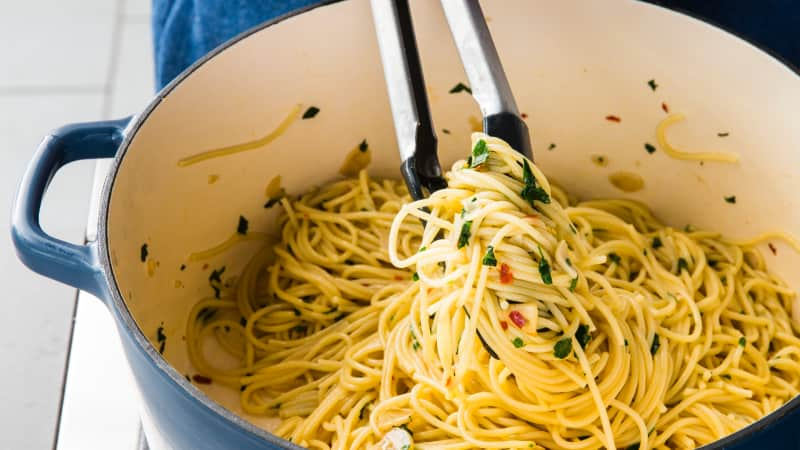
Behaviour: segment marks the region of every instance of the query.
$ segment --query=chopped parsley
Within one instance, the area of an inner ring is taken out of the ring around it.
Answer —
[[[419,276],[417,272],[414,272],[412,275],[412,280],[415,282],[419,281]]]
[[[648,154],[653,154],[656,150],[655,146],[649,143],[645,143],[644,146],[644,147]]]
[[[244,217],[240,215],[239,220],[237,227],[237,233],[242,235],[246,235],[247,233],[249,224],[247,219]]]
[[[716,134],[718,135],[716,136],[721,137],[725,137],[729,136],[729,132],[720,132]]]
[[[583,350],[588,343],[592,338],[592,337],[589,331],[589,326],[584,324],[580,324],[575,334],[575,337]]]
[[[486,266],[495,266],[497,265],[497,261],[494,252],[494,247],[490,245],[489,247],[488,245],[487,251],[482,261],[482,264]]]
[[[640,448],[640,443],[635,443],[637,444],[633,444],[626,448],[626,450],[639,450]]]
[[[359,151],[363,153],[367,151],[368,149],[368,144],[366,139],[364,139],[359,145]]]
[[[454,87],[449,90],[449,93],[453,94],[462,92],[466,92],[472,95],[472,91],[470,87],[461,82],[458,82]]]
[[[462,225],[458,240],[457,247],[458,249],[465,247],[469,242],[471,235],[471,227],[473,222],[471,221],[465,221]]]
[[[184,271],[186,268],[187,267],[186,264],[181,264],[181,266],[179,268],[180,271]]]
[[[489,156],[489,152],[488,147],[485,141],[481,138],[474,146],[469,164],[469,168],[475,168],[480,166],[486,162]]]
[[[410,333],[412,340],[412,346],[413,350],[418,351],[421,347],[421,345],[417,338],[417,337],[414,331],[413,325],[411,325],[410,328]]]
[[[293,331],[300,333],[306,333],[308,329],[308,325],[302,324],[300,325],[298,325],[292,328]]]
[[[419,248],[418,253],[425,252],[423,251],[427,250],[427,248],[426,246],[423,246]]]
[[[165,348],[167,336],[164,333],[164,328],[162,323],[157,329],[157,341],[159,345],[159,353],[163,355]]]
[[[227,266],[223,266],[219,269],[212,270],[209,276],[209,283],[215,293],[215,298],[220,298],[221,289],[222,283],[221,275],[225,272]]]
[[[741,336],[738,341],[738,345],[743,348],[746,346],[746,340],[744,336]]]
[[[442,129],[442,132],[445,134],[449,134],[447,135],[451,134],[450,130],[448,129]]]
[[[734,204],[736,203],[736,197],[735,195],[733,196],[728,196],[724,197],[724,199],[727,203]]]
[[[281,201],[286,195],[285,191],[281,190],[281,192],[277,195],[268,199],[269,200],[265,203],[264,208],[270,208]]]
[[[524,346],[524,342],[523,341],[520,337],[517,337],[513,339],[512,342],[515,348],[520,348]]]
[[[547,149],[551,151],[555,149],[557,147],[555,143],[550,143]]]
[[[664,245],[659,237],[654,237],[651,245],[653,249],[657,249],[662,247]]]
[[[144,243],[141,247],[140,252],[140,256],[141,262],[146,262],[149,253],[148,248],[148,244]]]
[[[572,349],[572,338],[563,338],[555,343],[554,348],[554,356],[559,359],[563,359],[567,357],[571,353]]]
[[[655,355],[658,350],[660,346],[660,338],[658,334],[655,334],[650,349],[651,355]]]
[[[476,329],[476,332],[479,339],[482,344],[491,357],[495,359],[500,359],[498,355],[496,353],[488,344],[483,337],[480,332]]]
[[[304,113],[302,116],[302,119],[310,119],[314,117],[319,113],[320,109],[314,106],[310,106]]]
[[[655,80],[653,79],[652,79],[647,82],[647,83],[649,87],[650,87],[652,91],[656,91],[656,90],[658,86]]]
[[[550,266],[547,260],[544,256],[541,246],[539,247],[540,258],[538,264],[538,269],[543,282],[548,285],[552,285],[552,278]]]
[[[608,259],[614,263],[618,265],[619,265],[621,261],[621,257],[615,253],[614,254],[613,252],[608,254]]]
[[[689,271],[689,267],[688,263],[686,259],[682,257],[678,258],[677,267],[678,274],[680,274],[685,269],[688,273]]]
[[[578,278],[577,276],[570,281],[569,291],[572,292],[574,292],[577,286]]]
[[[520,193],[521,197],[527,201],[534,208],[534,201],[539,201],[546,204],[550,204],[550,198],[546,191],[542,187],[538,186],[527,159],[524,159],[523,166],[523,179],[524,187]]]

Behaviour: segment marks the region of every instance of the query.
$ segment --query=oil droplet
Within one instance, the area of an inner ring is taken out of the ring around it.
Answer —
[[[219,179],[219,175],[215,174],[211,174],[209,175],[208,176],[208,184],[214,184]]]
[[[468,120],[470,127],[471,131],[476,132],[482,132],[483,130],[483,124],[482,119],[481,119],[474,115],[469,115]]]
[[[624,171],[620,171],[609,175],[608,179],[612,185],[625,192],[635,192],[644,188],[644,179],[639,175],[635,173]]]
[[[605,155],[599,154],[592,154],[591,157],[592,162],[599,167],[604,167],[608,166],[609,162],[607,157]]]

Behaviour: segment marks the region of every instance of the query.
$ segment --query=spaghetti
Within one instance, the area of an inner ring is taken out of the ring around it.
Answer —
[[[751,243],[738,245],[708,231],[682,232],[662,225],[642,204],[625,200],[572,201],[534,166],[500,140],[475,133],[471,159],[457,162],[447,175],[448,187],[412,203],[401,183],[369,179],[365,173],[307,193],[296,200],[282,198],[281,238],[277,246],[267,245],[247,265],[234,288],[223,291],[222,299],[204,299],[195,306],[186,331],[191,361],[202,375],[241,390],[241,405],[247,413],[280,417],[275,434],[313,449],[393,448],[422,449],[519,448],[607,449],[694,448],[726,436],[778,408],[800,392],[800,324],[793,319],[795,293],[767,269],[761,255]],[[204,349],[216,344],[234,357],[231,366],[207,359]]]

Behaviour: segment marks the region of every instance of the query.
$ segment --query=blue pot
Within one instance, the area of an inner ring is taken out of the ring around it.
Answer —
[[[370,169],[374,175],[396,177],[399,164],[368,3],[364,0],[331,3],[270,22],[231,40],[197,63],[162,91],[141,114],[132,119],[69,125],[45,137],[21,182],[12,217],[12,236],[21,260],[34,271],[89,292],[103,300],[113,314],[141,396],[146,434],[153,449],[258,449],[300,448],[265,431],[269,424],[240,410],[236,394],[214,385],[195,385],[187,379],[194,372],[182,340],[189,309],[208,292],[208,271],[225,266],[228,274],[237,274],[257,248],[245,243],[203,264],[187,261],[190,253],[224,240],[234,230],[238,216],[247,216],[251,229],[273,230],[276,211],[263,209],[265,184],[278,174],[288,192],[295,194],[336,176],[344,155],[365,138],[375,150]],[[645,4],[630,2],[595,3],[492,1],[483,4],[521,110],[531,112],[529,127],[540,150],[555,141],[563,151],[539,151],[536,162],[573,192],[586,196],[619,196],[589,161],[595,148],[618,148],[611,159],[622,168],[648,157],[639,150],[662,116],[661,101],[690,113],[692,123],[735,127],[724,144],[738,150],[744,163],[734,172],[710,170],[696,183],[695,166],[661,157],[636,167],[650,188],[635,195],[668,218],[737,235],[768,229],[800,230],[800,216],[782,213],[800,187],[796,176],[773,176],[798,163],[800,78],[779,62],[737,38],[688,17]],[[460,157],[477,110],[469,95],[448,95],[451,86],[465,79],[437,2],[413,2],[421,56],[425,65],[434,122],[450,132],[441,139],[440,157],[445,167]],[[78,246],[48,236],[38,225],[39,208],[46,187],[59,168],[73,160],[115,158],[102,194],[98,241]],[[756,423],[705,448],[800,449],[800,396]],[[204,150],[259,138],[289,117],[291,125],[277,138],[252,151],[186,166],[177,161]],[[800,287],[796,257],[787,249],[770,263],[794,288]],[[681,136],[697,148],[720,148],[720,140],[706,129]],[[730,208],[717,200],[728,194],[733,178],[741,193],[750,192],[755,200]],[[596,119],[614,111],[623,111],[624,134]],[[658,95],[641,88],[653,76],[662,84]],[[312,104],[321,110],[312,120],[295,117]]]

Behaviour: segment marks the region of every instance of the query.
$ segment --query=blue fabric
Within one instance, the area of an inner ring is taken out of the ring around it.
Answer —
[[[318,3],[320,0],[153,0],[153,12],[152,16],[156,88],[159,90],[195,61],[234,36],[265,21],[308,5]]]
[[[160,89],[195,61],[222,43],[241,32],[270,19],[305,6],[316,4],[320,0],[153,0],[153,26],[156,74],[156,86]],[[715,23],[768,49],[796,67],[800,67],[800,38],[798,34],[800,22],[800,1],[789,0],[647,0],[652,3],[685,11]]]

